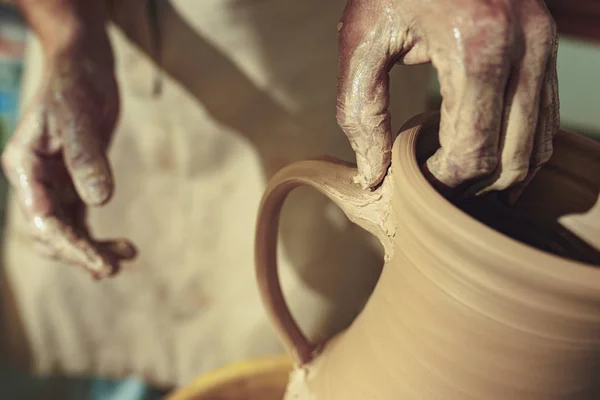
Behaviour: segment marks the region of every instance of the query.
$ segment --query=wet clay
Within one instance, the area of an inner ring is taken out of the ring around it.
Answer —
[[[589,399],[600,389],[594,371],[599,359],[600,339],[600,246],[600,144],[563,130],[556,136],[554,155],[539,172],[514,205],[508,205],[499,195],[491,193],[453,204],[433,189],[421,172],[420,161],[436,151],[439,114],[427,114],[408,120],[394,144],[391,167],[381,188],[368,193],[352,181],[356,170],[339,162],[307,161],[287,166],[271,180],[261,204],[256,237],[257,278],[265,306],[275,326],[297,366],[288,387],[286,399],[326,400],[375,398],[380,399]],[[309,343],[289,312],[278,281],[276,258],[277,215],[287,193],[299,185],[310,185],[336,202],[351,220],[380,238],[386,250],[386,263],[371,298],[351,326],[325,343]]]
[[[599,156],[593,151],[597,144],[581,137],[563,133],[556,139],[560,145],[556,150],[554,158],[544,169],[538,172],[535,181],[531,182],[516,202],[510,203],[509,196],[501,192],[493,192],[475,196],[457,196],[439,183],[433,178],[433,185],[448,197],[455,206],[487,226],[503,234],[528,245],[565,258],[590,264],[600,265],[600,240],[591,245],[557,221],[557,209],[566,207],[585,208],[595,201],[599,190],[600,180],[591,172],[582,174],[588,167],[590,172],[600,168]],[[416,156],[419,164],[424,165],[440,146],[436,134],[421,138],[417,146]],[[549,208],[543,198],[552,199],[555,210],[544,212],[544,207]],[[576,202],[587,202],[587,205],[574,206]],[[555,182],[561,182],[558,190]],[[425,169],[428,179],[432,179]]]

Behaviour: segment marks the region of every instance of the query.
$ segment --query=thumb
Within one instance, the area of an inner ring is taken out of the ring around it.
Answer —
[[[389,110],[389,72],[393,64],[389,44],[389,34],[386,35],[387,26],[385,22],[374,24],[365,24],[358,15],[357,7],[347,7],[339,26],[339,66],[336,115],[338,123],[348,138],[357,158],[358,174],[355,180],[364,188],[372,188],[381,182],[390,163],[392,139]]]
[[[63,158],[78,194],[85,204],[92,206],[102,205],[106,203],[112,195],[114,186],[112,173],[104,147],[101,142],[101,133],[97,124],[95,124],[87,113],[78,113],[63,112],[59,113],[53,113],[54,125],[62,139]]]

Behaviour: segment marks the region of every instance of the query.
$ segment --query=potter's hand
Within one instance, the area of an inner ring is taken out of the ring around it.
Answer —
[[[113,180],[106,153],[110,137],[115,125],[118,113],[118,93],[113,70],[113,60],[109,45],[105,52],[101,43],[96,40],[92,43],[80,44],[46,57],[44,81],[35,98],[28,106],[2,157],[3,168],[29,222],[33,238],[41,251],[50,256],[72,265],[83,267],[96,278],[105,277],[117,271],[121,260],[133,257],[134,250],[131,244],[123,240],[101,242],[92,239],[85,223],[86,206],[100,206],[108,201],[113,191]]]
[[[338,122],[348,136],[357,155],[360,183],[371,188],[382,179],[390,160],[391,135],[388,108],[388,72],[395,63],[410,65],[431,62],[437,68],[443,99],[440,132],[441,149],[427,161],[428,170],[445,186],[453,188],[477,178],[486,180],[486,190],[500,190],[529,179],[552,154],[552,140],[559,124],[556,66],[557,37],[555,25],[541,0],[429,0],[349,0],[339,25],[340,52],[339,57]]]

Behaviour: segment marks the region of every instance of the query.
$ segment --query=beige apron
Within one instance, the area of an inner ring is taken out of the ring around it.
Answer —
[[[159,386],[185,383],[202,373],[236,360],[283,351],[262,310],[253,276],[253,241],[256,212],[267,177],[286,163],[323,154],[355,159],[346,139],[335,123],[335,95],[337,68],[337,24],[345,0],[174,0],[161,6],[163,88],[158,97],[151,91],[158,72],[144,53],[150,46],[145,1],[129,0],[117,12],[121,28],[111,28],[122,98],[122,115],[110,153],[116,176],[116,195],[107,207],[91,211],[90,223],[97,237],[130,237],[139,247],[139,259],[118,277],[97,283],[80,271],[36,256],[26,238],[23,218],[11,197],[4,251],[2,342],[5,351],[37,372],[114,377],[137,376]],[[381,262],[379,251],[361,230],[350,224],[335,206],[309,190],[298,190],[286,205],[282,221],[281,264],[284,289],[294,311],[311,337],[327,336],[347,325],[363,305],[378,276]],[[392,79],[394,125],[423,109],[427,69],[406,67]],[[29,99],[40,77],[41,63],[38,42],[30,43],[24,96]]]

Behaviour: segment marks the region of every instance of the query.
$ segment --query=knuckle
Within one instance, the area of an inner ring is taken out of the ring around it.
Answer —
[[[551,53],[554,48],[557,36],[556,29],[556,25],[552,18],[548,16],[536,17],[534,22],[530,24],[527,34],[529,36],[530,46],[533,46],[538,49],[539,53],[545,58]]]
[[[336,109],[336,120],[339,126],[347,133],[356,130],[360,125],[361,116],[356,112],[351,111],[350,108],[345,105],[345,103],[338,102],[338,105]]]
[[[514,41],[514,28],[511,16],[504,5],[489,5],[480,7],[476,10],[472,11],[469,17],[476,21],[471,28],[466,31],[462,39],[462,47],[464,62],[465,72],[469,75],[473,76],[495,74],[500,74],[503,68],[498,68],[507,65],[507,60],[510,49]]]
[[[84,168],[90,166],[94,161],[94,157],[88,152],[78,149],[75,151],[71,151],[69,155],[69,162],[72,168]]]
[[[14,167],[17,162],[18,154],[19,156],[19,151],[11,140],[6,145],[0,157],[0,164],[5,174],[9,175],[9,171],[11,171]]]
[[[80,135],[72,135],[72,137],[66,138],[63,147],[63,151],[65,155],[65,161],[72,169],[92,169],[97,168],[100,163],[101,165],[101,150],[98,142],[98,138],[88,135],[82,134]]]
[[[529,51],[533,51],[539,53],[539,57],[545,60],[549,54],[552,54],[558,37],[557,25],[552,16],[544,5],[540,4],[535,4],[532,9],[526,9],[527,14],[524,29],[525,40]]]
[[[552,44],[558,35],[556,22],[554,20],[550,15],[546,14],[541,17],[538,22],[540,33],[541,38],[545,40],[546,43]]]
[[[557,35],[557,26],[552,16],[546,7],[541,4],[537,4],[537,8],[530,13],[528,30],[531,29],[538,37],[548,39],[554,39]]]
[[[0,158],[0,163],[2,168],[5,173],[11,168],[13,156],[12,157],[12,152],[10,148],[6,147],[2,153],[1,157]]]

